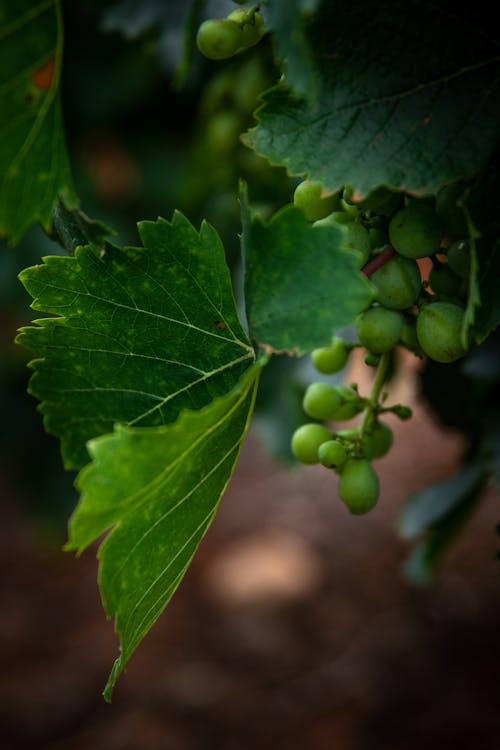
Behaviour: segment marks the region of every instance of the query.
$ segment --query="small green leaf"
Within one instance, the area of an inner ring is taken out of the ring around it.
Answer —
[[[368,305],[373,295],[372,286],[358,269],[360,256],[354,251],[341,249],[342,235],[334,226],[312,226],[299,209],[290,205],[277,212],[267,224],[257,216],[251,216],[243,195],[243,243],[246,271],[246,293],[248,322],[252,337],[262,345],[275,351],[287,351],[301,354],[329,343],[334,331],[353,323],[357,314]]]
[[[63,456],[68,467],[80,468],[88,462],[86,444],[89,439],[112,431],[116,423],[145,426],[161,425],[175,420],[182,408],[202,408],[214,398],[231,390],[254,359],[254,353],[239,322],[223,248],[216,231],[204,223],[199,234],[181,213],[175,213],[172,221],[142,222],[139,228],[144,247],[123,249],[109,245],[103,250],[90,246],[78,248],[74,257],[46,257],[43,264],[23,271],[20,278],[34,299],[33,308],[57,316],[36,321],[36,326],[22,329],[17,340],[40,355],[32,364],[34,374],[30,382],[30,392],[40,399],[47,431],[61,438]]]
[[[51,0],[35,3],[30,0],[17,0],[13,3],[6,0],[0,0],[0,45],[2,49],[2,64],[0,68],[0,224],[0,234],[4,234],[15,244],[31,223],[38,220],[46,230],[50,228],[53,211],[59,199],[70,207],[76,206],[77,200],[73,189],[65,143],[59,95],[59,87],[63,40],[62,20],[59,0]]]
[[[114,434],[91,440],[89,447],[93,462],[82,470],[76,482],[83,496],[70,524],[70,540],[66,548],[80,551],[107,530],[108,536],[99,548],[99,585],[107,614],[116,618],[116,627],[121,643],[121,654],[114,666],[104,693],[109,701],[116,680],[140,642],[158,618],[175,591],[215,514],[218,504],[233,471],[252,412],[260,368],[256,366],[246,372],[237,388],[197,412],[183,411],[175,423],[163,427],[149,428],[116,427]]]
[[[258,124],[247,136],[247,143],[273,163],[285,166],[292,174],[309,176],[335,191],[348,183],[359,200],[379,185],[383,185],[417,194],[434,193],[440,186],[463,176],[473,176],[484,167],[497,146],[500,127],[500,59],[496,38],[488,33],[488,12],[471,6],[453,6],[453,11],[432,2],[363,0],[346,8],[345,3],[333,2],[323,3],[317,18],[308,31],[309,46],[314,50],[316,65],[321,74],[321,98],[316,108],[308,108],[281,84],[263,96],[264,104],[258,112]]]

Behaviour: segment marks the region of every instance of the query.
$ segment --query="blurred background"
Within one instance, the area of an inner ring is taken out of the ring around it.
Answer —
[[[17,329],[32,319],[28,298],[16,277],[20,270],[61,249],[34,227],[17,247],[0,247],[0,501],[1,505],[0,742],[2,749],[185,750],[260,748],[367,750],[414,748],[494,748],[498,742],[500,698],[498,685],[500,614],[497,545],[498,496],[491,488],[443,562],[434,581],[427,588],[411,586],[402,574],[409,547],[394,531],[398,512],[406,496],[454,473],[467,446],[463,436],[464,421],[448,409],[445,427],[420,393],[425,377],[421,364],[402,356],[391,390],[392,400],[411,404],[415,416],[408,422],[392,422],[396,441],[389,455],[378,462],[382,491],[378,507],[365,518],[351,517],[338,498],[335,477],[317,467],[293,467],[288,447],[291,431],[301,420],[300,397],[311,374],[307,362],[278,358],[265,372],[254,423],[219,513],[167,611],[141,645],[117,687],[111,707],[100,695],[118,647],[112,624],[105,620],[96,583],[95,546],[78,559],[62,550],[67,520],[76,502],[72,473],[63,471],[57,441],[45,433],[33,398],[27,394],[29,353],[12,343]],[[183,11],[174,2],[65,3],[66,46],[63,85],[63,106],[75,181],[85,213],[114,227],[119,243],[137,244],[136,222],[181,210],[196,226],[206,217],[222,236],[237,292],[241,287],[237,187],[240,176],[248,182],[251,201],[266,216],[290,200],[296,183],[240,144],[239,135],[252,124],[259,93],[280,76],[267,40],[231,61],[211,63],[195,53],[191,64],[181,68]],[[343,378],[359,381],[362,394],[370,387],[365,368],[355,356]],[[234,3],[213,2],[205,15],[224,15]],[[430,399],[434,407],[447,389],[446,382]]]

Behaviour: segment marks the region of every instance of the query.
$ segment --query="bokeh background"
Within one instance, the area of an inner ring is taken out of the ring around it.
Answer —
[[[0,614],[0,746],[5,749],[76,750],[182,750],[280,748],[291,750],[378,750],[436,748],[492,750],[500,737],[500,694],[498,686],[500,614],[497,545],[498,495],[492,487],[444,560],[433,583],[422,589],[409,584],[403,573],[410,546],[395,531],[398,511],[406,496],[453,473],[466,447],[462,432],[440,423],[420,393],[419,364],[402,356],[391,390],[393,400],[411,404],[415,416],[408,422],[391,422],[397,436],[391,454],[378,462],[382,489],[380,504],[366,518],[351,517],[338,498],[335,477],[317,467],[298,468],[289,463],[288,438],[299,417],[300,396],[311,373],[306,362],[277,360],[265,375],[256,418],[220,510],[171,604],[138,650],[117,687],[111,707],[100,696],[118,644],[99,602],[95,546],[78,558],[62,552],[66,523],[76,501],[72,474],[62,470],[57,441],[44,433],[35,402],[26,392],[30,354],[12,343],[18,327],[30,321],[29,299],[16,278],[21,269],[60,249],[34,227],[17,248],[0,247],[0,499],[3,519],[0,528],[1,601]],[[252,124],[258,93],[278,76],[268,42],[228,63],[211,63],[198,56],[180,77],[182,12],[176,4],[75,2],[65,4],[66,45],[63,95],[68,144],[83,211],[116,229],[119,242],[137,243],[136,221],[182,210],[195,225],[206,217],[223,237],[237,292],[240,287],[238,178],[247,179],[252,203],[268,215],[291,199],[295,182],[241,145],[238,135]],[[355,356],[344,378],[358,381],[362,392],[370,387],[366,370]],[[213,15],[235,6],[231,3],[214,3]]]

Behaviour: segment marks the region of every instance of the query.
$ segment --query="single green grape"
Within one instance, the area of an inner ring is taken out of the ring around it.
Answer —
[[[335,388],[341,399],[340,404],[331,414],[329,418],[335,421],[342,421],[351,419],[363,409],[363,404],[358,394],[352,389],[346,386],[340,385]]]
[[[377,227],[373,227],[369,229],[370,243],[372,250],[383,248],[389,244],[389,238],[388,233],[385,228]]]
[[[459,276],[464,279],[469,278],[470,268],[470,244],[468,240],[460,240],[453,243],[449,248],[447,254],[448,263],[451,269]]]
[[[208,19],[201,24],[198,30],[196,39],[198,48],[203,55],[210,59],[219,60],[231,57],[240,49],[242,38],[241,27],[233,21],[226,19]]]
[[[392,309],[406,309],[415,303],[421,291],[422,285],[420,272],[416,260],[396,255],[371,275],[370,280],[376,287],[376,300],[385,307]]]
[[[458,204],[465,194],[466,186],[464,182],[460,181],[448,184],[439,190],[436,196],[436,211],[443,223],[445,233],[450,240],[458,240],[466,236],[468,230],[464,208]]]
[[[449,264],[441,263],[433,267],[429,275],[429,284],[435,294],[442,296],[449,296],[453,297],[461,295],[463,284],[462,278],[453,271]]]
[[[309,385],[305,392],[302,405],[304,410],[308,416],[317,419],[328,419],[341,404],[341,398],[336,389],[333,385],[322,382],[317,382]]]
[[[314,366],[320,373],[327,374],[333,374],[343,369],[347,362],[349,354],[349,350],[342,338],[334,337],[330,346],[316,349],[312,351],[311,358]]]
[[[342,236],[340,244],[340,249],[350,250],[354,250],[360,253],[360,267],[366,263],[371,252],[371,244],[369,232],[363,225],[353,220],[348,214],[341,212],[333,212],[323,219],[314,222],[314,226],[334,226],[341,232]]]
[[[422,356],[422,351],[419,344],[416,331],[416,316],[412,316],[409,318],[404,317],[400,338],[400,344],[410,351],[414,353],[418,356]]]
[[[380,361],[380,355],[372,353],[373,352],[367,352],[367,353],[364,358],[364,361],[367,366],[373,367],[377,367]]]
[[[258,43],[264,34],[264,23],[262,15],[258,12],[250,12],[244,9],[236,9],[228,14],[227,19],[235,22],[240,26],[242,35],[241,40],[241,47],[248,48]]]
[[[380,306],[374,306],[358,315],[356,319],[355,324],[359,339],[362,345],[371,352],[377,354],[381,354],[389,351],[396,346],[400,338],[403,325],[403,317],[400,312]]]
[[[371,448],[372,452],[370,458],[379,458],[385,456],[389,451],[393,443],[393,433],[391,428],[384,422],[377,420],[370,431],[370,433],[372,440]]]
[[[338,440],[328,440],[320,445],[318,452],[319,463],[328,468],[339,468],[346,462],[348,455],[344,446]]]
[[[462,342],[462,330],[464,319],[464,310],[452,302],[439,301],[422,306],[417,317],[416,330],[419,343],[424,353],[437,362],[446,363],[452,362],[460,358],[467,352]]]
[[[364,459],[353,459],[348,460],[342,467],[339,484],[339,495],[352,514],[364,514],[373,508],[377,501],[379,496],[379,482],[377,474],[368,460]]]
[[[335,210],[338,205],[338,194],[325,191],[321,182],[313,180],[303,180],[296,188],[294,192],[294,204],[302,210],[307,220],[313,222],[322,219]]]
[[[429,205],[413,201],[398,211],[391,220],[389,226],[389,235],[391,243],[401,256],[416,259],[434,254],[439,248],[443,233],[441,221],[433,209]]]
[[[295,457],[301,462],[307,464],[314,464],[319,463],[318,450],[321,444],[332,439],[330,431],[323,425],[315,423],[308,423],[299,427],[293,434],[291,442],[291,450]]]

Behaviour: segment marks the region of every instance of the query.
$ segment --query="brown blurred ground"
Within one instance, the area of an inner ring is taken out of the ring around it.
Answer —
[[[412,421],[396,424],[396,443],[390,455],[378,463],[383,491],[378,507],[365,518],[351,517],[337,498],[335,477],[315,466],[290,473],[266,456],[251,433],[217,518],[166,613],[140,647],[118,685],[112,706],[105,705],[100,694],[117,649],[112,625],[104,620],[96,585],[95,548],[78,560],[42,543],[16,506],[16,489],[0,479],[3,521],[0,533],[1,597],[0,747],[4,750],[31,748],[39,750],[221,750],[271,748],[294,750],[415,750],[423,748],[491,750],[500,746],[499,636],[500,632],[500,572],[494,560],[499,497],[492,491],[449,554],[434,585],[424,590],[412,589],[402,578],[401,565],[408,550],[392,530],[396,513],[405,495],[451,473],[461,449],[459,436],[439,430],[421,406]],[[396,395],[404,399],[412,391],[411,373],[405,372]]]

